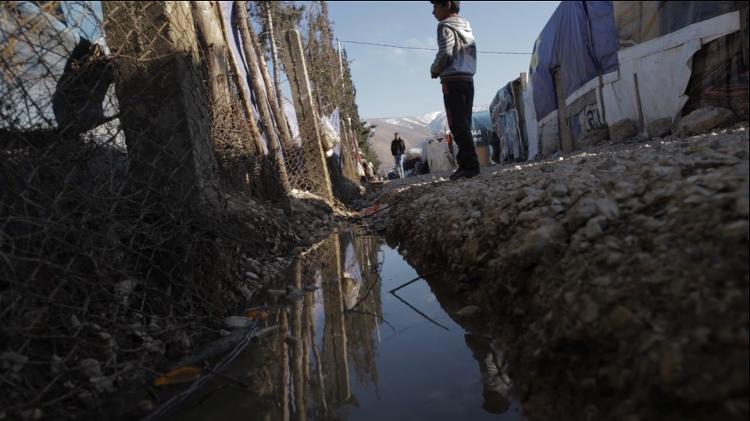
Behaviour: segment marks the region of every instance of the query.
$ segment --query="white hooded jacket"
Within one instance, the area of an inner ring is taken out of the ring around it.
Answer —
[[[476,70],[476,43],[469,22],[460,16],[454,15],[443,20],[438,23],[437,31],[439,50],[431,67],[431,72],[439,75],[441,80],[472,80]]]

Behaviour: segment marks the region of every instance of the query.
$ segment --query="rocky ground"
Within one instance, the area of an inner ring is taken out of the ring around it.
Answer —
[[[420,273],[443,273],[426,277],[450,314],[467,327],[493,337],[503,352],[515,391],[531,420],[743,420],[748,418],[748,124],[743,123],[727,129],[684,138],[669,137],[602,145],[546,161],[485,168],[479,177],[453,182],[434,175],[388,183],[376,199],[383,210],[366,220],[376,229],[382,229]]]

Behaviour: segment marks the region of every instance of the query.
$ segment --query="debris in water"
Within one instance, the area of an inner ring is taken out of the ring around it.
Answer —
[[[154,385],[157,386],[180,384],[193,382],[199,378],[201,374],[201,369],[194,367],[188,366],[178,368],[167,373],[163,376],[158,377],[154,381]]]

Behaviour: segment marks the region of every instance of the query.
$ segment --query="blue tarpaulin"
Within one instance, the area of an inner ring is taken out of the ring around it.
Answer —
[[[530,72],[534,88],[534,103],[538,121],[557,109],[557,97],[555,91],[553,72],[559,67],[562,84],[562,91],[566,97],[595,77],[616,70],[618,66],[617,56],[618,38],[614,19],[613,4],[609,1],[567,1],[560,4],[542,31],[536,42],[530,66]]]

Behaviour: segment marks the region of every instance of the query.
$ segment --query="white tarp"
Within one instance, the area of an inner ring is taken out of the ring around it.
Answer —
[[[528,143],[528,149],[527,160],[532,160],[540,153],[538,131],[538,122],[537,122],[533,99],[533,89],[532,80],[527,73],[526,80],[526,89],[524,89],[522,94],[523,100],[523,111],[526,124],[526,136]]]
[[[434,140],[429,140],[426,145],[427,155],[427,160],[430,173],[444,172],[453,170],[450,158],[450,152],[446,142],[438,142]]]
[[[739,12],[733,12],[693,24],[670,34],[618,51],[619,69],[619,78],[603,87],[604,105],[607,123],[611,125],[624,119],[630,119],[637,123],[639,116],[634,74],[637,76],[645,127],[651,121],[662,118],[677,118],[688,99],[685,93],[692,71],[692,57],[705,43],[740,29]]]

